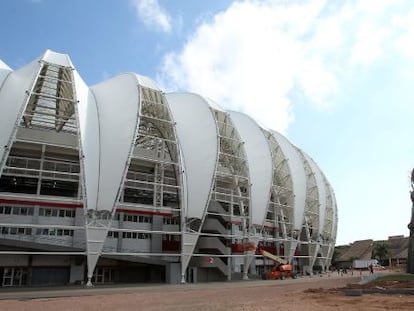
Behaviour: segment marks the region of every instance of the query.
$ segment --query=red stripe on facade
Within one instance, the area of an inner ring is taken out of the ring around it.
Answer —
[[[23,205],[35,206],[36,205],[47,207],[52,207],[73,208],[83,208],[83,204],[81,203],[72,203],[54,202],[44,201],[34,200],[30,200],[14,199],[0,198],[0,203],[8,204]]]
[[[118,212],[121,212],[133,214],[149,215],[153,215],[166,216],[170,217],[174,214],[171,213],[163,212],[147,211],[135,210],[122,209],[123,208],[115,210]]]

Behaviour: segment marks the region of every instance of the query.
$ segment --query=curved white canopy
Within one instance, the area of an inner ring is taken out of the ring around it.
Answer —
[[[168,93],[166,96],[173,118],[176,123],[176,129],[182,153],[187,192],[186,203],[187,208],[186,215],[189,218],[196,218],[201,219],[206,210],[209,200],[217,163],[218,147],[218,135],[215,121],[208,104],[206,100],[199,95],[188,93]]]
[[[132,73],[136,78],[140,86],[147,88],[153,89],[154,90],[161,91],[161,90],[157,83],[151,79],[145,76],[143,76],[138,74]]]
[[[256,122],[253,119],[246,115],[238,112],[230,111],[229,113],[232,121],[236,128],[244,144],[245,149],[248,161],[251,186],[251,210],[252,224],[257,225],[263,225],[265,218],[270,195],[270,191],[272,184],[272,157],[266,138]]]
[[[84,180],[86,195],[86,207],[89,209],[96,209],[98,191],[99,169],[99,157],[100,147],[99,128],[98,111],[97,104],[93,95],[89,88],[82,79],[78,73],[74,71],[75,88],[78,102],[78,107],[80,134],[81,147],[83,159]]]
[[[26,91],[32,89],[34,85],[33,81],[38,74],[41,66],[37,60],[17,70],[10,73],[5,80],[0,91],[0,139],[0,162],[7,150],[3,146],[10,148],[9,144],[10,140],[14,134],[15,126],[16,122],[21,118],[25,107],[28,101],[28,97]]]
[[[3,84],[8,76],[12,71],[8,69],[2,68],[0,68],[0,91],[1,91]]]
[[[10,72],[2,85],[0,91],[0,108],[2,112],[0,118],[0,146],[4,146],[8,145],[9,139],[12,138],[17,120],[20,119],[26,105],[28,101],[27,92],[31,90],[34,86],[34,82],[42,66],[40,63],[41,61],[50,63],[56,65],[60,65],[73,68],[73,66],[68,55],[62,54],[47,50],[41,57],[29,64],[15,71]],[[6,148],[1,148],[0,155],[0,159],[2,159]],[[7,70],[8,66],[3,63],[7,68],[3,68]]]
[[[331,235],[332,239],[336,240],[337,231],[338,219],[338,215],[337,204],[335,194],[332,187],[329,184],[329,188],[331,193],[332,206],[333,214],[333,222]]]
[[[46,50],[44,54],[41,56],[41,60],[50,63],[61,66],[74,68],[69,56],[67,54],[57,53],[53,51],[49,50]]]
[[[3,83],[8,75],[9,75],[11,71],[12,73],[12,69],[6,64],[1,60],[0,61],[0,90],[1,90]]]
[[[303,222],[306,199],[306,189],[307,191],[306,175],[303,162],[298,153],[296,149],[284,136],[275,131],[271,131],[287,159],[291,174],[294,196],[294,230],[301,230]]]
[[[122,74],[100,84],[93,86],[91,89],[96,101],[98,110],[99,136],[99,172],[97,181],[98,186],[96,209],[111,211],[114,207],[122,180],[132,146],[134,141],[136,129],[138,125],[139,107],[139,93],[138,82],[135,76],[131,74]],[[87,144],[94,144],[96,143],[88,141]]]
[[[210,107],[216,110],[221,111],[225,113],[227,112],[217,103],[211,99],[206,97],[203,97],[203,99],[207,102]]]
[[[327,202],[327,194],[325,188],[325,183],[324,178],[319,168],[312,158],[304,152],[302,150],[302,152],[304,156],[308,162],[314,174],[317,185],[318,192],[319,206],[319,233],[322,233],[324,227],[325,221],[325,217]]]
[[[7,71],[12,71],[12,69],[5,63],[0,59],[0,69],[9,70]]]
[[[4,82],[8,76],[12,71],[12,69],[6,64],[1,60],[0,61],[0,92],[2,88]],[[0,108],[1,106],[1,101],[0,103]]]

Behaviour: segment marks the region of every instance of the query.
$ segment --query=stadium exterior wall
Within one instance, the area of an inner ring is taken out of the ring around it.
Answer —
[[[263,127],[247,115],[222,109],[217,103],[193,93],[165,93],[149,78],[130,73],[122,74],[90,87],[84,82],[67,55],[48,50],[34,62],[14,71],[0,60],[0,174],[0,286],[62,285],[72,283],[102,284],[124,282],[166,282],[171,283],[228,280],[261,276],[275,264],[261,255],[260,250],[265,250],[290,262],[298,273],[311,273],[329,268],[335,243],[337,227],[337,207],[332,187],[314,160],[279,133]]]

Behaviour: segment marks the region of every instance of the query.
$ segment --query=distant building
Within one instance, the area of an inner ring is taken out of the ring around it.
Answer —
[[[387,241],[386,241],[389,246],[390,253],[389,264],[390,266],[397,267],[401,265],[406,265],[408,261],[407,262],[408,257],[409,237],[405,237],[402,235],[398,235],[396,236],[390,236]]]
[[[408,228],[410,232],[409,239],[408,257],[407,270],[408,273],[414,274],[414,168],[411,173],[411,185],[412,191],[410,192],[410,196],[412,204],[411,211],[412,212],[410,222],[408,225]]]
[[[388,245],[390,254],[388,261],[388,266],[395,267],[401,266],[407,264],[409,237],[405,237],[401,234],[396,236],[390,236],[388,240],[376,241],[369,239],[356,241],[348,245],[336,246],[335,249],[335,256],[333,259],[333,265],[339,268],[352,266],[353,260],[357,259],[364,260],[373,259],[373,253],[374,243],[378,242],[382,242]]]
[[[14,71],[0,61],[0,286],[46,285],[91,282],[98,284],[124,282],[165,282],[169,283],[229,280],[251,275],[260,276],[275,264],[261,256],[256,250],[264,249],[291,262],[297,270],[310,272],[317,267],[324,269],[330,265],[337,233],[337,208],[334,193],[328,181],[313,159],[278,133],[262,126],[245,114],[226,111],[213,102],[196,94],[182,93],[164,93],[151,79],[131,73],[122,74],[91,87],[87,86],[66,55],[48,51],[38,59]]]
[[[362,240],[353,242],[349,245],[337,246],[335,248],[336,255],[334,259],[334,265],[339,268],[351,267],[353,260],[357,259],[361,259],[366,260],[372,258],[373,240],[368,239],[366,240]]]

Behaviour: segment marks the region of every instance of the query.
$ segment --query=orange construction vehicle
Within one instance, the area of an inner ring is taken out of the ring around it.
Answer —
[[[267,272],[263,275],[263,279],[267,280],[271,280],[280,279],[282,280],[288,277],[290,277],[294,279],[296,279],[297,275],[293,271],[293,266],[291,265],[286,261],[281,258],[263,250],[260,251],[262,255],[263,256],[272,260],[276,263],[274,267],[273,267],[271,271]]]

